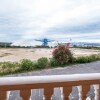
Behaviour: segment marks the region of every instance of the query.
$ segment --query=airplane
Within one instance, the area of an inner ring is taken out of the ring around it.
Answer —
[[[39,41],[42,42],[42,46],[44,46],[44,47],[48,46],[49,41],[50,42],[51,42],[55,41],[50,39],[44,38],[40,39],[35,39],[35,41]]]

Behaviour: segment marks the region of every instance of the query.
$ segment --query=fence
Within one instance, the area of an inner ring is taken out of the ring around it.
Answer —
[[[63,75],[55,75],[39,76],[32,76],[16,77],[1,77],[0,80],[0,100],[8,100],[7,91],[20,90],[20,96],[22,99],[23,100],[30,100],[31,94],[31,89],[41,89],[41,87],[44,91],[43,100],[52,100],[52,96],[54,91],[54,88],[58,87],[56,88],[62,87],[63,92],[62,92],[61,96],[62,94],[62,100],[70,100],[70,95],[72,91],[72,87],[75,86],[79,87],[78,88],[78,92],[79,98],[77,99],[82,100],[86,100],[87,96],[88,91],[89,92],[91,84],[94,88],[94,92],[95,96],[90,100],[100,100],[99,97],[99,93],[100,95],[99,91],[100,77],[100,73],[93,73],[91,74],[79,74]]]

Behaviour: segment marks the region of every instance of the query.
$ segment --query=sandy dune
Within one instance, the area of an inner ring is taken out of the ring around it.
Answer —
[[[33,61],[38,59],[39,58],[44,57],[48,57],[48,58],[52,57],[52,53],[53,49],[43,48],[37,48],[39,49],[35,48],[29,48],[31,49],[27,48],[29,49],[25,48],[10,48],[4,49],[6,48],[0,48],[0,62],[5,61],[20,61],[22,59],[29,59],[33,60]],[[87,49],[71,48],[71,50],[74,56],[76,57],[81,56],[85,56],[93,54],[100,54],[100,50],[93,50]]]

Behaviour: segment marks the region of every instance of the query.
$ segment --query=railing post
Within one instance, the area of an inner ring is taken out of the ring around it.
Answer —
[[[69,100],[69,96],[72,91],[72,87],[63,87],[63,100]]]
[[[20,95],[22,98],[22,100],[30,100],[31,92],[31,90],[20,90]]]
[[[44,96],[45,100],[51,100],[51,98],[53,94],[53,88],[51,87],[46,87],[48,88],[44,88]]]
[[[88,93],[90,89],[90,85],[82,85],[82,100],[86,100],[87,96],[87,92]]]
[[[0,91],[0,100],[6,100],[7,98],[6,91]]]

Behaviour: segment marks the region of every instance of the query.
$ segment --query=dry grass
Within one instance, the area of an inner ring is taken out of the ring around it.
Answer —
[[[13,55],[10,53],[4,53],[0,55],[0,57],[5,57],[6,56]]]
[[[33,61],[38,59],[42,57],[52,58],[50,57],[52,57],[52,53],[53,49],[43,48],[29,48],[31,49],[27,48],[29,49],[25,48],[5,48],[7,49],[3,48],[0,48],[0,62],[8,61],[12,61],[12,62],[16,61],[20,61],[22,59],[29,59]],[[73,54],[74,57],[87,56],[94,54],[100,54],[100,50],[85,49],[75,48],[71,48],[71,50]]]

